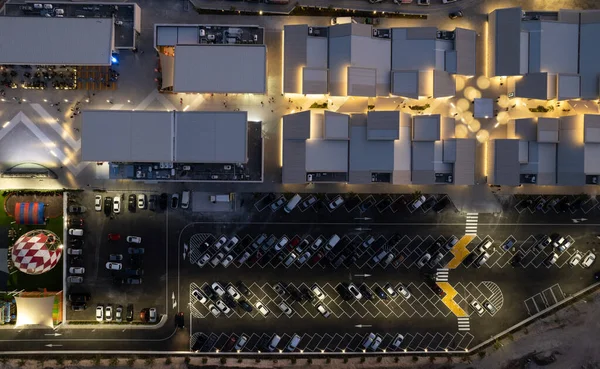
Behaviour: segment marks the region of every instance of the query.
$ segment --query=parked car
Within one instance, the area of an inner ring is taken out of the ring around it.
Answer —
[[[422,268],[423,267],[428,263],[431,258],[431,256],[429,253],[425,253],[417,262],[416,265],[418,268]]]
[[[472,300],[470,303],[471,307],[473,307],[473,308],[480,316],[484,314],[484,310],[477,300]]]
[[[179,204],[179,194],[177,193],[173,193],[171,197],[171,209],[175,209],[178,208]]]
[[[108,196],[104,198],[104,212],[106,216],[109,216],[111,214],[112,210],[113,198]]]
[[[272,211],[276,211],[277,210],[282,206],[283,206],[286,201],[287,201],[285,197],[284,196],[280,196],[275,202],[270,205]]]
[[[115,310],[115,321],[119,323],[123,322],[122,321],[122,317],[123,309],[121,305],[119,305]]]
[[[108,240],[111,241],[117,241],[121,239],[121,235],[118,233],[109,233],[108,236]]]
[[[131,193],[128,197],[128,210],[131,212],[135,212],[136,210],[136,195],[132,194]]]
[[[328,206],[330,210],[334,210],[336,209],[344,203],[344,200],[341,195],[339,195],[333,199],[329,204]]]
[[[193,296],[202,304],[206,303],[208,300],[206,296],[198,289],[194,289],[192,292],[192,296]]]
[[[510,250],[516,243],[517,240],[512,236],[510,236],[501,246],[502,249],[506,251]]]
[[[112,304],[111,306],[110,304],[105,307],[105,320],[108,321],[112,321],[112,313],[113,309],[112,308]]]
[[[585,257],[582,263],[581,264],[584,268],[588,268],[594,263],[595,259],[595,254],[591,252],[585,256]]]
[[[107,262],[105,265],[106,269],[111,270],[121,270],[122,268],[122,263],[111,262]]]
[[[544,265],[548,268],[555,264],[559,257],[560,256],[556,253],[551,253],[544,261]]]
[[[227,255],[220,264],[224,267],[228,267],[228,266],[233,260],[233,255]]]
[[[83,277],[79,276],[71,276],[67,277],[67,282],[75,284],[79,284],[83,283]]]
[[[85,206],[75,205],[70,205],[67,210],[69,214],[78,214],[83,213],[87,210]]]
[[[460,11],[457,11],[449,13],[449,18],[451,19],[455,19],[463,17],[463,12],[459,10]],[[449,0],[441,0],[444,1],[451,1]],[[453,0],[455,1],[457,0]]]
[[[227,239],[224,235],[217,240],[213,246],[214,246],[214,248],[218,250],[219,249],[227,242]]]
[[[143,248],[137,248],[129,247],[128,250],[128,254],[136,255],[140,255],[144,254],[145,249]]]
[[[96,320],[100,322],[102,322],[104,319],[104,306],[102,305],[97,305],[96,310]]]
[[[569,265],[573,267],[579,265],[583,257],[580,253],[576,253],[569,261]]]
[[[102,209],[102,196],[100,195],[95,195],[95,200],[94,205],[95,211],[101,211]]]
[[[138,208],[141,209],[145,209],[146,205],[146,195],[144,194],[138,194],[137,197]]]
[[[113,199],[113,212],[116,214],[120,213],[121,209],[121,197],[120,195],[116,195]]]
[[[317,310],[321,313],[323,317],[328,318],[331,314],[322,304],[318,304],[320,305],[317,305]]]
[[[127,236],[126,241],[129,243],[135,243],[140,244],[142,239],[138,236]]]
[[[69,273],[71,274],[78,275],[85,274],[85,268],[83,267],[70,267],[69,269]]]

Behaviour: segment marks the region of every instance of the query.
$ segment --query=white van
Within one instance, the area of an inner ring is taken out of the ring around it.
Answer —
[[[286,346],[286,351],[291,352],[295,351],[295,350],[301,339],[300,335],[294,334],[287,347]]]
[[[340,237],[336,234],[334,234],[331,238],[328,243],[325,247],[326,250],[329,251],[333,249],[333,247],[335,247],[340,240]]]
[[[281,339],[281,337],[276,334],[275,334],[269,344],[267,348],[270,352],[271,352],[275,351]]]
[[[83,236],[83,230],[81,229],[76,229],[71,228],[68,232],[70,236]]]
[[[301,200],[301,196],[298,194],[297,194],[293,196],[291,200],[290,199],[286,205],[285,204],[284,210],[286,213],[290,213],[297,205]]]
[[[190,191],[183,191],[182,193],[181,202],[180,204],[182,209],[186,209],[189,207],[190,195]]]

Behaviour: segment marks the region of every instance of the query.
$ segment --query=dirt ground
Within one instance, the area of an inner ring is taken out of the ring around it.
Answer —
[[[111,367],[130,368],[149,368],[170,369],[230,367],[239,368],[324,369],[393,369],[400,368],[423,369],[515,369],[523,368],[532,369],[540,368],[555,369],[600,369],[600,291],[546,318],[537,322],[490,347],[482,354],[471,355],[470,359],[439,357],[432,361],[428,358],[400,357],[397,363],[394,357],[384,358],[380,363],[374,358],[367,358],[364,363],[358,358],[352,358],[345,364],[342,359],[332,359],[330,364],[324,359],[315,359],[309,364],[306,359],[298,359],[294,365],[289,359],[266,360],[256,363],[254,359],[244,359],[241,363],[234,359],[227,359],[226,365],[221,365],[218,358],[210,358],[204,364],[201,357],[192,357],[189,366],[185,364],[183,357],[172,358],[171,364],[165,366],[165,358],[157,358],[151,363],[141,358],[132,363],[125,359],[119,359],[118,363],[111,362],[107,359],[102,360],[100,366],[90,360],[72,362],[66,358],[61,366],[53,360],[42,362],[30,360],[23,363],[13,359],[1,364],[0,368],[21,368],[25,369],[50,368],[92,368]]]

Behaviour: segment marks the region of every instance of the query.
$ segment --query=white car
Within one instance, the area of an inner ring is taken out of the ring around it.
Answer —
[[[137,195],[138,207],[140,209],[145,209],[146,205],[146,195],[144,194],[139,194]]]
[[[112,321],[112,307],[111,305],[107,305],[105,309],[105,320],[108,321]]]
[[[334,210],[336,209],[344,203],[344,199],[340,196],[342,195],[338,195],[335,199],[330,202],[328,206],[330,210]]]
[[[214,304],[210,304],[209,307],[210,312],[216,317],[218,317],[219,316],[221,312],[220,311]]]
[[[296,260],[297,256],[294,252],[292,252],[285,261],[284,264],[287,268],[288,267]]]
[[[289,241],[288,237],[284,236],[283,236],[279,242],[280,243],[276,244],[274,249],[277,251],[279,251],[285,247]]]
[[[102,196],[100,195],[96,195],[94,205],[95,211],[101,211],[102,209]]]
[[[211,286],[212,289],[217,293],[219,297],[222,297],[224,294],[225,296],[225,291],[221,285],[217,282],[214,282]]]
[[[149,311],[149,322],[151,323],[155,323],[157,320],[157,312],[156,308],[150,308]]]
[[[405,299],[409,299],[411,296],[411,295],[407,288],[400,284],[397,289],[398,293],[404,297]]]
[[[223,301],[220,300],[216,302],[216,306],[225,314],[229,314],[231,311],[231,309],[225,305]]]
[[[393,288],[388,282],[384,287],[384,289],[390,296],[391,297],[396,297],[397,295],[396,291]]]
[[[330,316],[330,312],[326,310],[326,309],[322,304],[318,304],[320,305],[317,305],[317,310],[324,316],[322,317],[328,318]]]
[[[569,265],[573,267],[579,265],[583,257],[580,253],[576,253],[569,261]]]
[[[224,257],[224,255],[223,253],[219,253],[212,259],[211,264],[216,267],[221,261]]]
[[[299,257],[296,261],[299,265],[303,264],[310,258],[311,254],[311,252],[307,251]]]
[[[204,294],[197,289],[195,289],[192,291],[192,295],[202,304],[203,304],[208,301],[207,300],[206,296],[204,296]]]
[[[227,242],[227,238],[224,236],[223,236],[213,245],[217,250],[219,249]]]
[[[560,256],[556,253],[551,253],[544,261],[544,263],[547,268],[549,268],[553,265],[555,264],[559,257]]]
[[[428,253],[426,253],[418,260],[416,264],[418,268],[421,268],[427,264],[431,258],[431,255]]]
[[[232,262],[234,257],[232,255],[228,255],[221,263],[222,266],[224,267],[228,267],[228,265]]]
[[[237,301],[238,300],[241,298],[241,294],[231,285],[230,284],[227,288],[227,292],[233,299]]]
[[[127,236],[126,241],[129,243],[135,243],[140,244],[142,239],[138,236]]]
[[[400,346],[404,338],[404,336],[400,334],[399,333],[391,344],[390,347],[395,350],[397,350]]]
[[[282,302],[278,304],[278,306],[284,314],[290,317],[292,316],[294,312],[285,302]]]
[[[350,292],[355,298],[355,299],[359,300],[363,297],[361,293],[356,286],[352,283],[351,282],[348,286],[348,289]]]
[[[380,336],[378,334],[374,341],[370,347],[371,352],[372,351],[376,351],[382,342],[383,338]]]
[[[196,264],[200,267],[202,267],[210,260],[210,256],[207,252],[207,254],[204,254]]]
[[[267,316],[270,312],[264,305],[262,302],[257,302],[255,305],[258,310],[263,316]]]
[[[484,310],[482,306],[481,306],[477,300],[472,300],[470,303],[470,304],[473,308],[480,316],[484,314]]]
[[[100,322],[102,322],[104,319],[104,308],[102,305],[98,305],[96,309],[96,320]]]
[[[111,262],[107,262],[105,265],[106,269],[111,270],[120,270],[122,269],[122,265],[121,263]]]
[[[85,274],[85,268],[83,267],[70,267],[69,269],[69,273],[72,274],[78,275],[83,274]]]
[[[120,213],[121,207],[121,195],[117,194],[113,199],[113,212],[116,213]]]
[[[588,268],[594,263],[595,259],[595,254],[594,254],[590,252],[588,255],[586,255],[582,263],[581,264],[583,267]]]
[[[224,250],[228,252],[239,242],[239,239],[235,236],[231,238],[228,243],[224,246]]]
[[[311,289],[315,296],[316,296],[318,300],[324,300],[325,296],[321,289],[319,288],[317,284],[314,284]]]

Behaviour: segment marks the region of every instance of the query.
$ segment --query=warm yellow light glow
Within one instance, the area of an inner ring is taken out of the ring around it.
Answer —
[[[504,111],[500,112],[499,111],[497,118],[499,123],[504,124],[505,124],[510,120],[510,116],[508,112]]]
[[[487,176],[488,176],[488,147],[489,149],[488,141],[486,141],[484,145],[484,175]]]
[[[184,112],[188,110],[190,106],[191,105],[186,105],[183,110]]]
[[[465,88],[464,92],[464,96],[471,101],[477,98],[481,98],[481,92],[477,89],[471,86],[469,86]]]
[[[462,112],[464,112],[469,111],[471,105],[470,101],[464,98],[460,98],[456,103],[456,107],[457,111]]]
[[[490,84],[490,79],[483,75],[478,77],[476,83],[478,87],[479,88],[484,90],[485,89],[489,88]]]
[[[488,42],[489,23],[487,20],[484,24],[484,38],[483,42],[484,46],[484,75],[488,77],[489,77],[489,62],[488,47],[489,49]]]
[[[263,11],[261,9],[259,12],[259,15],[263,15]]]
[[[467,138],[468,136],[468,129],[466,125],[462,124],[457,124],[455,128],[455,137],[458,138]]]
[[[468,125],[468,129],[472,132],[478,132],[481,128],[481,124],[477,119],[473,119]]]
[[[477,140],[481,143],[487,142],[487,141],[489,138],[489,132],[486,130],[479,130],[476,134],[476,136]]]
[[[10,124],[10,121],[6,121],[3,125],[2,127],[5,128]]]
[[[282,167],[283,165],[283,134],[280,135],[280,140],[279,161],[279,166]],[[283,118],[281,118],[280,121],[281,128],[281,132],[283,132]]]

